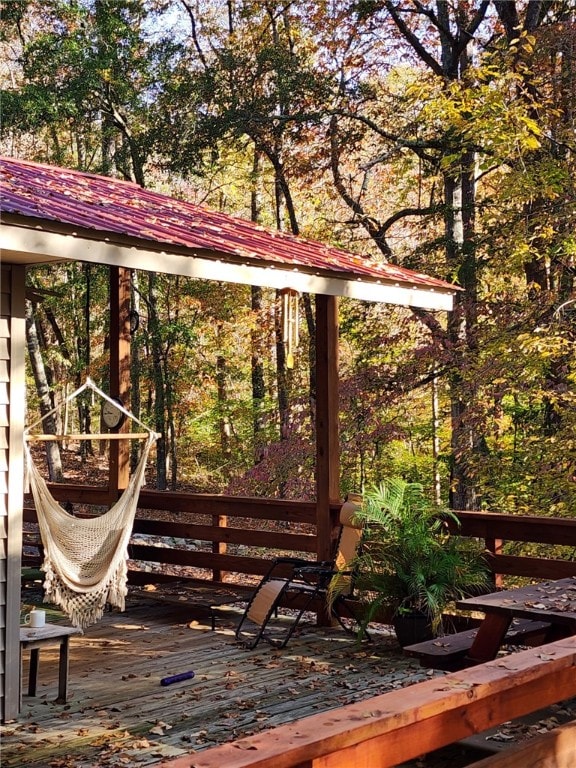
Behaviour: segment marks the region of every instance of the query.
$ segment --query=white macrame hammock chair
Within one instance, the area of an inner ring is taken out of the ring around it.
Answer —
[[[44,588],[46,599],[60,607],[67,615],[74,626],[83,629],[101,619],[107,602],[123,612],[127,590],[127,570],[128,550],[140,489],[144,482],[148,453],[159,436],[139,422],[149,432],[138,464],[126,488],[117,502],[106,512],[98,517],[78,518],[65,511],[50,493],[46,483],[35,465],[27,442],[25,442],[28,479],[35,504],[44,551],[44,560],[41,567],[45,574]],[[71,399],[88,386],[106,399],[111,399],[89,380],[67,399]],[[133,415],[125,411],[130,418],[139,421]],[[31,436],[33,440],[44,436]]]

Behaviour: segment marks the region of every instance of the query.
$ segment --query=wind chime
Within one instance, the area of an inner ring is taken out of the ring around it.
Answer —
[[[299,293],[293,289],[288,288],[280,290],[281,302],[283,340],[286,350],[286,367],[291,370],[294,366],[294,354],[299,342],[299,316],[298,307]]]

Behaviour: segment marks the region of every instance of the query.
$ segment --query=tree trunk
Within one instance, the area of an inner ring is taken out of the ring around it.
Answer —
[[[279,417],[279,432],[280,440],[287,439],[289,427],[289,383],[290,377],[286,362],[286,352],[283,337],[283,332],[281,312],[281,292],[276,290],[275,316],[276,357],[277,377],[277,397]],[[274,163],[275,171],[275,184],[277,228],[283,230],[283,212],[286,199],[285,193],[286,183],[282,181],[280,171],[281,167],[279,161]],[[280,497],[284,497],[284,490],[281,486],[279,490]],[[296,230],[295,222],[292,223]]]
[[[251,334],[251,374],[253,423],[254,462],[259,463],[263,457],[262,435],[265,425],[265,416],[263,410],[265,398],[265,386],[263,356],[264,345],[261,319],[262,315],[262,289],[257,286],[251,286],[251,308],[256,319]]]
[[[148,272],[148,298],[149,328],[155,397],[154,398],[154,410],[155,430],[162,435],[157,442],[157,490],[165,490],[167,486],[167,467],[165,405],[165,390],[162,360],[162,349],[160,327],[157,308],[158,301],[156,283],[156,276],[155,272]]]
[[[43,359],[41,353],[35,321],[33,307],[30,301],[26,301],[26,336],[30,362],[35,382],[41,414],[44,426],[43,431],[50,434],[56,434],[58,430],[56,414],[47,415],[53,408],[50,396],[50,388],[46,376]],[[56,482],[61,481],[63,477],[60,453],[58,443],[55,441],[46,443],[46,451],[49,475],[50,480]]]
[[[82,266],[85,282],[83,327],[79,332],[77,339],[78,357],[82,370],[89,372],[91,363],[90,344],[91,318],[90,319],[91,299],[91,285],[92,273],[91,266],[89,263]],[[83,393],[77,400],[80,431],[87,435],[91,433],[91,419],[89,398],[89,393]],[[93,455],[93,447],[91,442],[86,439],[80,442],[80,455],[84,461],[88,455]],[[77,386],[83,384],[79,375],[77,381]]]
[[[262,460],[264,448],[261,436],[265,426],[263,408],[265,397],[264,361],[264,325],[262,316],[263,306],[263,294],[261,286],[251,286],[251,309],[255,319],[251,332],[251,373],[253,426],[254,463],[258,464]],[[260,223],[261,217],[262,195],[262,155],[255,148],[253,162],[253,173],[251,199],[251,220],[255,223]]]
[[[178,465],[178,456],[176,442],[176,434],[173,403],[174,403],[172,383],[167,362],[167,354],[164,359],[164,371],[165,391],[167,435],[167,452],[169,467],[170,484],[171,490],[176,490],[177,485]]]
[[[472,510],[477,508],[477,497],[470,465],[480,439],[468,415],[470,405],[474,399],[474,393],[471,389],[472,385],[465,387],[461,371],[465,370],[467,361],[475,352],[477,276],[473,241],[475,192],[474,177],[474,157],[467,154],[463,160],[459,175],[446,174],[444,179],[445,199],[445,224],[447,261],[450,267],[457,265],[460,284],[466,291],[456,296],[454,309],[448,319],[448,338],[454,353],[453,373],[450,378],[451,408],[451,439],[452,457],[450,487],[450,503],[453,509]]]
[[[141,395],[140,382],[141,376],[140,345],[138,335],[139,327],[140,297],[138,280],[139,282],[138,272],[133,270],[131,274],[131,328],[132,342],[130,346],[130,389],[131,411],[137,418],[140,418],[141,412]],[[132,472],[135,470],[140,456],[140,449],[138,441],[132,441],[131,447],[130,466]]]
[[[304,309],[309,341],[308,353],[309,375],[309,398],[310,418],[313,433],[315,429],[316,412],[315,407],[317,394],[316,363],[316,324],[315,313],[310,294],[304,294],[303,299]]]
[[[216,362],[216,379],[217,385],[218,417],[221,453],[225,463],[228,464],[232,454],[231,447],[231,429],[230,420],[228,416],[228,398],[226,378],[226,373],[227,369],[225,356],[218,354]]]

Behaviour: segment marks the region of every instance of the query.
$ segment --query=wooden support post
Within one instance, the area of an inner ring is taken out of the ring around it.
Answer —
[[[485,544],[486,548],[493,556],[502,555],[503,549],[503,540],[498,538],[491,537],[485,539]],[[502,574],[494,573],[494,585],[499,588],[503,586],[503,581]]]
[[[340,502],[339,412],[338,331],[338,301],[336,297],[316,295],[316,476],[317,554],[318,560],[331,560],[333,553],[333,533],[335,521],[331,519],[330,506]],[[331,623],[327,610],[324,615],[319,614],[319,623],[325,624]]]
[[[217,541],[212,543],[212,550],[215,555],[225,555],[227,552],[227,543],[225,542]],[[220,528],[223,527],[227,527],[228,519],[226,515],[212,515],[212,525]],[[212,569],[212,580],[218,582],[223,581],[225,573],[219,569]]]
[[[110,267],[110,396],[120,397],[125,407],[129,409],[130,379],[130,290],[131,276],[129,268]],[[118,498],[118,491],[124,489],[128,485],[130,470],[130,449],[128,441],[118,440],[110,442],[110,465],[109,486],[110,502],[112,503]],[[127,432],[131,425],[125,421],[118,431]]]
[[[8,463],[8,472],[0,471],[0,478],[8,483],[0,492],[0,524],[3,530],[0,588],[5,596],[2,612],[2,629],[0,637],[3,644],[2,654],[3,716],[6,721],[18,717],[20,705],[19,627],[21,588],[22,536],[24,460],[22,436],[25,424],[25,354],[26,344],[25,321],[25,266],[0,264],[0,356],[5,366],[4,376],[0,376],[0,437],[3,443],[1,452]]]

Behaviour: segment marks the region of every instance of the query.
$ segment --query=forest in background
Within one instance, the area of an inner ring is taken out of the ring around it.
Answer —
[[[2,154],[123,178],[158,191],[442,278],[461,286],[453,313],[446,314],[341,300],[341,431],[343,494],[395,473],[417,481],[455,508],[570,516],[576,508],[575,197],[576,4],[574,0],[462,1],[379,0],[287,1],[201,0],[11,0],[1,3]],[[283,339],[279,296],[267,290],[134,272],[133,285],[132,409],[166,438],[156,466],[158,487],[306,499],[314,495],[314,314],[311,296],[299,298],[300,338],[292,368]],[[106,389],[108,281],[106,268],[69,264],[28,271],[29,409],[35,411],[75,388],[87,374]],[[83,428],[98,431],[98,414],[87,404],[72,416]]]

